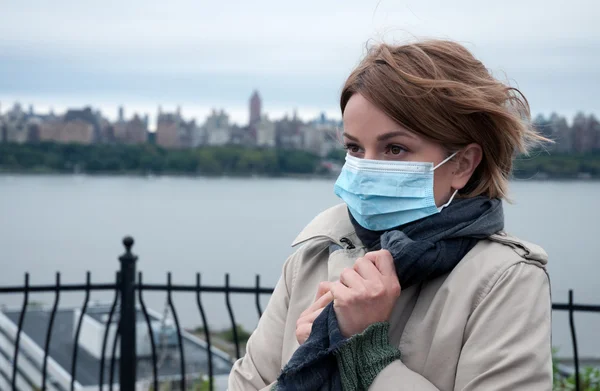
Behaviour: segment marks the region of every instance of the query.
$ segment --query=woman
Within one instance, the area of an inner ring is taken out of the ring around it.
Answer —
[[[506,198],[513,157],[544,139],[531,128],[528,103],[518,90],[499,83],[469,51],[455,42],[434,40],[398,46],[381,44],[372,49],[347,79],[340,98],[347,159],[334,191],[345,202],[318,215],[300,234],[293,245],[300,246],[284,265],[282,275],[265,312],[248,343],[246,356],[236,362],[229,378],[229,390],[438,390],[550,390],[552,386],[551,347],[551,304],[545,252],[537,246],[510,236],[503,231],[502,199]]]

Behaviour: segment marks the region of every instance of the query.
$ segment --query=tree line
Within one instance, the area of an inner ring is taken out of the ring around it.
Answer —
[[[141,145],[108,145],[104,144],[90,145],[51,143],[0,143],[0,170],[4,172],[49,173],[67,173],[80,172],[92,174],[177,174],[210,176],[231,175],[253,175],[274,176],[297,175],[323,175],[329,173],[321,163],[325,160],[343,164],[345,154],[345,150],[334,150],[327,157],[322,158],[309,152],[298,150],[265,149],[236,146],[208,146],[191,149],[170,150],[147,144]],[[591,178],[600,178],[600,151],[584,154],[571,154],[538,152],[528,157],[520,157],[515,160],[514,177],[525,179],[543,177],[566,179],[582,177]]]
[[[275,176],[286,174],[317,174],[320,158],[305,151],[299,151],[247,148],[235,146],[219,147],[205,147],[193,149],[170,150],[147,144],[141,145],[109,145],[103,144],[91,145],[48,143],[30,143],[24,144],[0,143],[0,169],[4,171],[21,172],[53,172],[62,173],[81,172],[93,174],[100,173],[157,174],[232,175],[250,175],[254,174]]]

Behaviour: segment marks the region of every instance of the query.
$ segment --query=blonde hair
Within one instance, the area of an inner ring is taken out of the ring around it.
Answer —
[[[483,151],[482,160],[467,185],[461,192],[462,196],[469,197],[484,195],[494,198],[506,198],[508,189],[508,182],[513,166],[513,159],[517,153],[526,153],[532,145],[548,140],[537,133],[531,123],[529,104],[520,91],[495,79],[483,64],[478,60],[461,44],[444,40],[429,40],[420,42],[396,46],[385,44],[379,44],[370,48],[366,56],[348,78],[341,93],[340,103],[342,115],[351,96],[358,92],[401,125],[414,132],[442,145],[450,152],[454,152],[471,143],[478,143]]]

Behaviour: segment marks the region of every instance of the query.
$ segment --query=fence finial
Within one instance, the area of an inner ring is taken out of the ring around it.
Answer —
[[[123,240],[122,242],[126,249],[127,254],[128,253],[131,253],[131,249],[134,243],[134,239],[130,236],[126,236]]]

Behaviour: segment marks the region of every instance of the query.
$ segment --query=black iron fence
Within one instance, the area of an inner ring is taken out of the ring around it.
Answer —
[[[134,241],[129,236],[123,240],[126,251],[120,258],[121,267],[113,283],[92,283],[89,271],[85,284],[61,284],[60,273],[56,274],[55,285],[30,285],[29,274],[25,273],[25,283],[20,286],[0,287],[0,294],[23,294],[23,301],[19,313],[16,333],[14,337],[0,327],[0,334],[15,346],[11,358],[7,352],[0,349],[0,355],[10,362],[11,374],[0,368],[0,376],[15,390],[20,390],[17,384],[18,377],[32,389],[47,390],[49,384],[47,367],[51,340],[55,318],[59,305],[61,293],[75,291],[84,293],[84,299],[73,337],[73,343],[70,364],[70,378],[69,389],[74,391],[77,377],[77,364],[82,322],[88,308],[91,292],[100,291],[114,292],[103,335],[99,367],[99,389],[103,391],[107,387],[111,390],[118,384],[120,390],[136,390],[137,374],[137,349],[136,345],[137,301],[150,335],[150,342],[152,370],[151,389],[155,391],[160,389],[160,378],[157,366],[157,346],[154,340],[150,314],[144,300],[144,292],[153,291],[166,292],[167,304],[174,320],[177,337],[177,347],[180,359],[179,364],[178,385],[180,390],[187,390],[187,380],[182,329],[172,297],[172,292],[188,292],[195,293],[196,304],[202,323],[201,327],[206,345],[207,363],[206,375],[210,390],[214,390],[214,345],[211,341],[211,333],[202,299],[201,293],[223,293],[225,298],[225,304],[232,327],[235,359],[241,356],[240,340],[236,321],[230,298],[232,294],[254,295],[258,317],[262,317],[261,295],[271,295],[274,288],[261,287],[260,276],[256,276],[255,286],[231,286],[227,273],[224,286],[202,285],[200,273],[196,273],[196,283],[192,285],[176,285],[171,283],[171,274],[168,273],[166,284],[144,284],[142,272],[136,273],[137,257],[131,251]],[[19,367],[19,358],[33,361],[28,352],[23,352],[20,348],[23,325],[29,303],[29,294],[42,292],[55,293],[45,337],[41,373],[41,382],[36,383],[35,379]],[[573,303],[573,292],[569,290],[569,299],[567,303],[553,303],[552,307],[554,311],[568,311],[573,350],[575,374],[579,373],[579,364],[578,345],[573,312],[600,312],[600,305],[587,305]],[[117,328],[111,347],[107,346],[110,326],[116,320]],[[111,351],[109,363],[105,355],[109,347]],[[576,390],[580,390],[579,379],[576,375]],[[115,379],[116,361],[118,362],[118,379]],[[117,345],[119,345],[119,359],[116,360]],[[107,364],[109,367],[107,380],[105,377]],[[62,389],[59,385],[53,384],[54,389]]]

